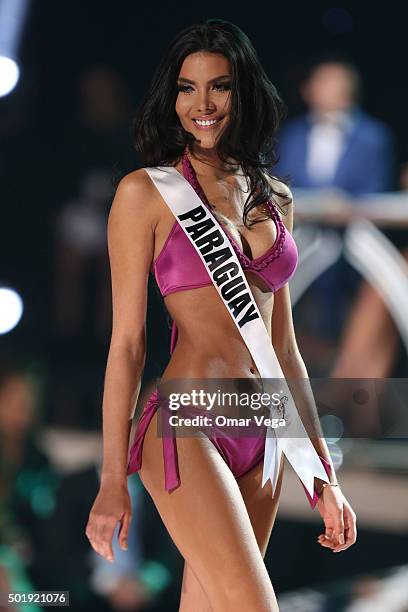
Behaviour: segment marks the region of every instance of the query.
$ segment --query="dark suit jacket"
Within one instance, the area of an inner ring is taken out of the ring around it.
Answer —
[[[332,186],[341,188],[353,195],[358,195],[392,190],[394,186],[394,146],[392,134],[384,124],[366,114],[360,109],[355,109],[352,114],[353,120],[352,126],[346,137],[346,144],[340,159],[335,176],[326,186]],[[308,113],[286,122],[281,130],[278,139],[277,152],[280,158],[279,163],[270,170],[273,175],[283,177],[289,176],[291,187],[317,187],[308,175],[306,166],[307,146],[307,136],[312,124]]]

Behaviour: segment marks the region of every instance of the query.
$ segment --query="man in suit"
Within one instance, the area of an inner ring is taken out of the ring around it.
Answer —
[[[301,87],[301,95],[308,108],[305,113],[285,123],[279,135],[277,150],[279,161],[272,171],[275,176],[289,177],[292,188],[337,187],[354,196],[391,190],[393,186],[394,147],[392,133],[383,123],[371,117],[360,108],[361,79],[354,66],[341,60],[328,59],[313,66]],[[342,326],[340,314],[348,309],[344,307],[349,294],[354,292],[360,280],[359,276],[341,256],[338,261],[324,272],[313,284],[310,294],[314,304],[313,333],[320,334],[332,340],[337,338]]]
[[[352,65],[339,61],[326,61],[313,67],[301,88],[302,97],[308,107],[307,112],[287,122],[281,130],[277,149],[280,159],[273,172],[281,176],[290,175],[292,187],[338,187],[354,195],[386,191],[392,188],[393,176],[393,139],[390,131],[384,124],[365,113],[358,105],[361,87],[359,74]]]

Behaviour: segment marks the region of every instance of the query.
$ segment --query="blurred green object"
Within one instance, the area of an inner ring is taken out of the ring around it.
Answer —
[[[0,567],[5,570],[8,579],[10,583],[10,590],[11,592],[15,591],[27,593],[31,593],[35,590],[26,575],[23,563],[18,555],[11,548],[0,544]],[[36,604],[26,603],[19,604],[14,604],[15,609],[19,612],[44,612],[44,608]],[[0,605],[4,604],[0,601]]]
[[[33,512],[38,516],[42,518],[47,518],[54,512],[56,503],[56,491],[59,484],[59,480],[55,473],[47,467],[35,470],[29,469],[25,469],[18,474],[15,481],[15,492],[17,492],[23,497],[29,499]]]
[[[168,569],[162,564],[151,560],[144,563],[141,569],[138,573],[138,578],[149,590],[152,594],[156,595],[164,590],[171,582],[171,575]]]

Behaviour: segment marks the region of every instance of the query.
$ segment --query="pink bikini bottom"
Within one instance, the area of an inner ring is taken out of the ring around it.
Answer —
[[[229,467],[235,478],[242,476],[262,460],[264,456],[265,440],[264,436],[244,437],[232,437],[209,435],[207,436],[217,449]],[[140,470],[142,463],[142,453],[144,437],[150,422],[160,405],[158,398],[158,389],[156,388],[148,399],[138,422],[130,452],[127,470],[127,476]],[[176,435],[163,435],[163,452],[165,479],[165,489],[170,492],[180,485],[180,480],[177,453]],[[310,505],[314,508],[318,500],[318,493],[316,489],[312,498],[302,483]],[[330,474],[331,469],[330,465],[323,457],[319,456],[327,473]]]
[[[251,437],[229,437],[212,435],[208,437],[217,449],[229,467],[236,478],[242,476],[263,459],[264,454],[265,440],[263,436]],[[158,389],[155,389],[147,401],[137,426],[130,454],[127,470],[127,476],[140,470],[142,462],[142,452],[144,437],[149,424],[159,406],[158,397]],[[163,435],[163,452],[165,476],[165,490],[170,491],[179,486],[180,482],[177,454],[176,436]]]

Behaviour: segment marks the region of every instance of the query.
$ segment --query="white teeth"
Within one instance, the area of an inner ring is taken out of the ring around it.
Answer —
[[[195,119],[195,121],[198,125],[205,126],[213,125],[215,123],[219,121],[219,119],[205,120],[201,120]]]

